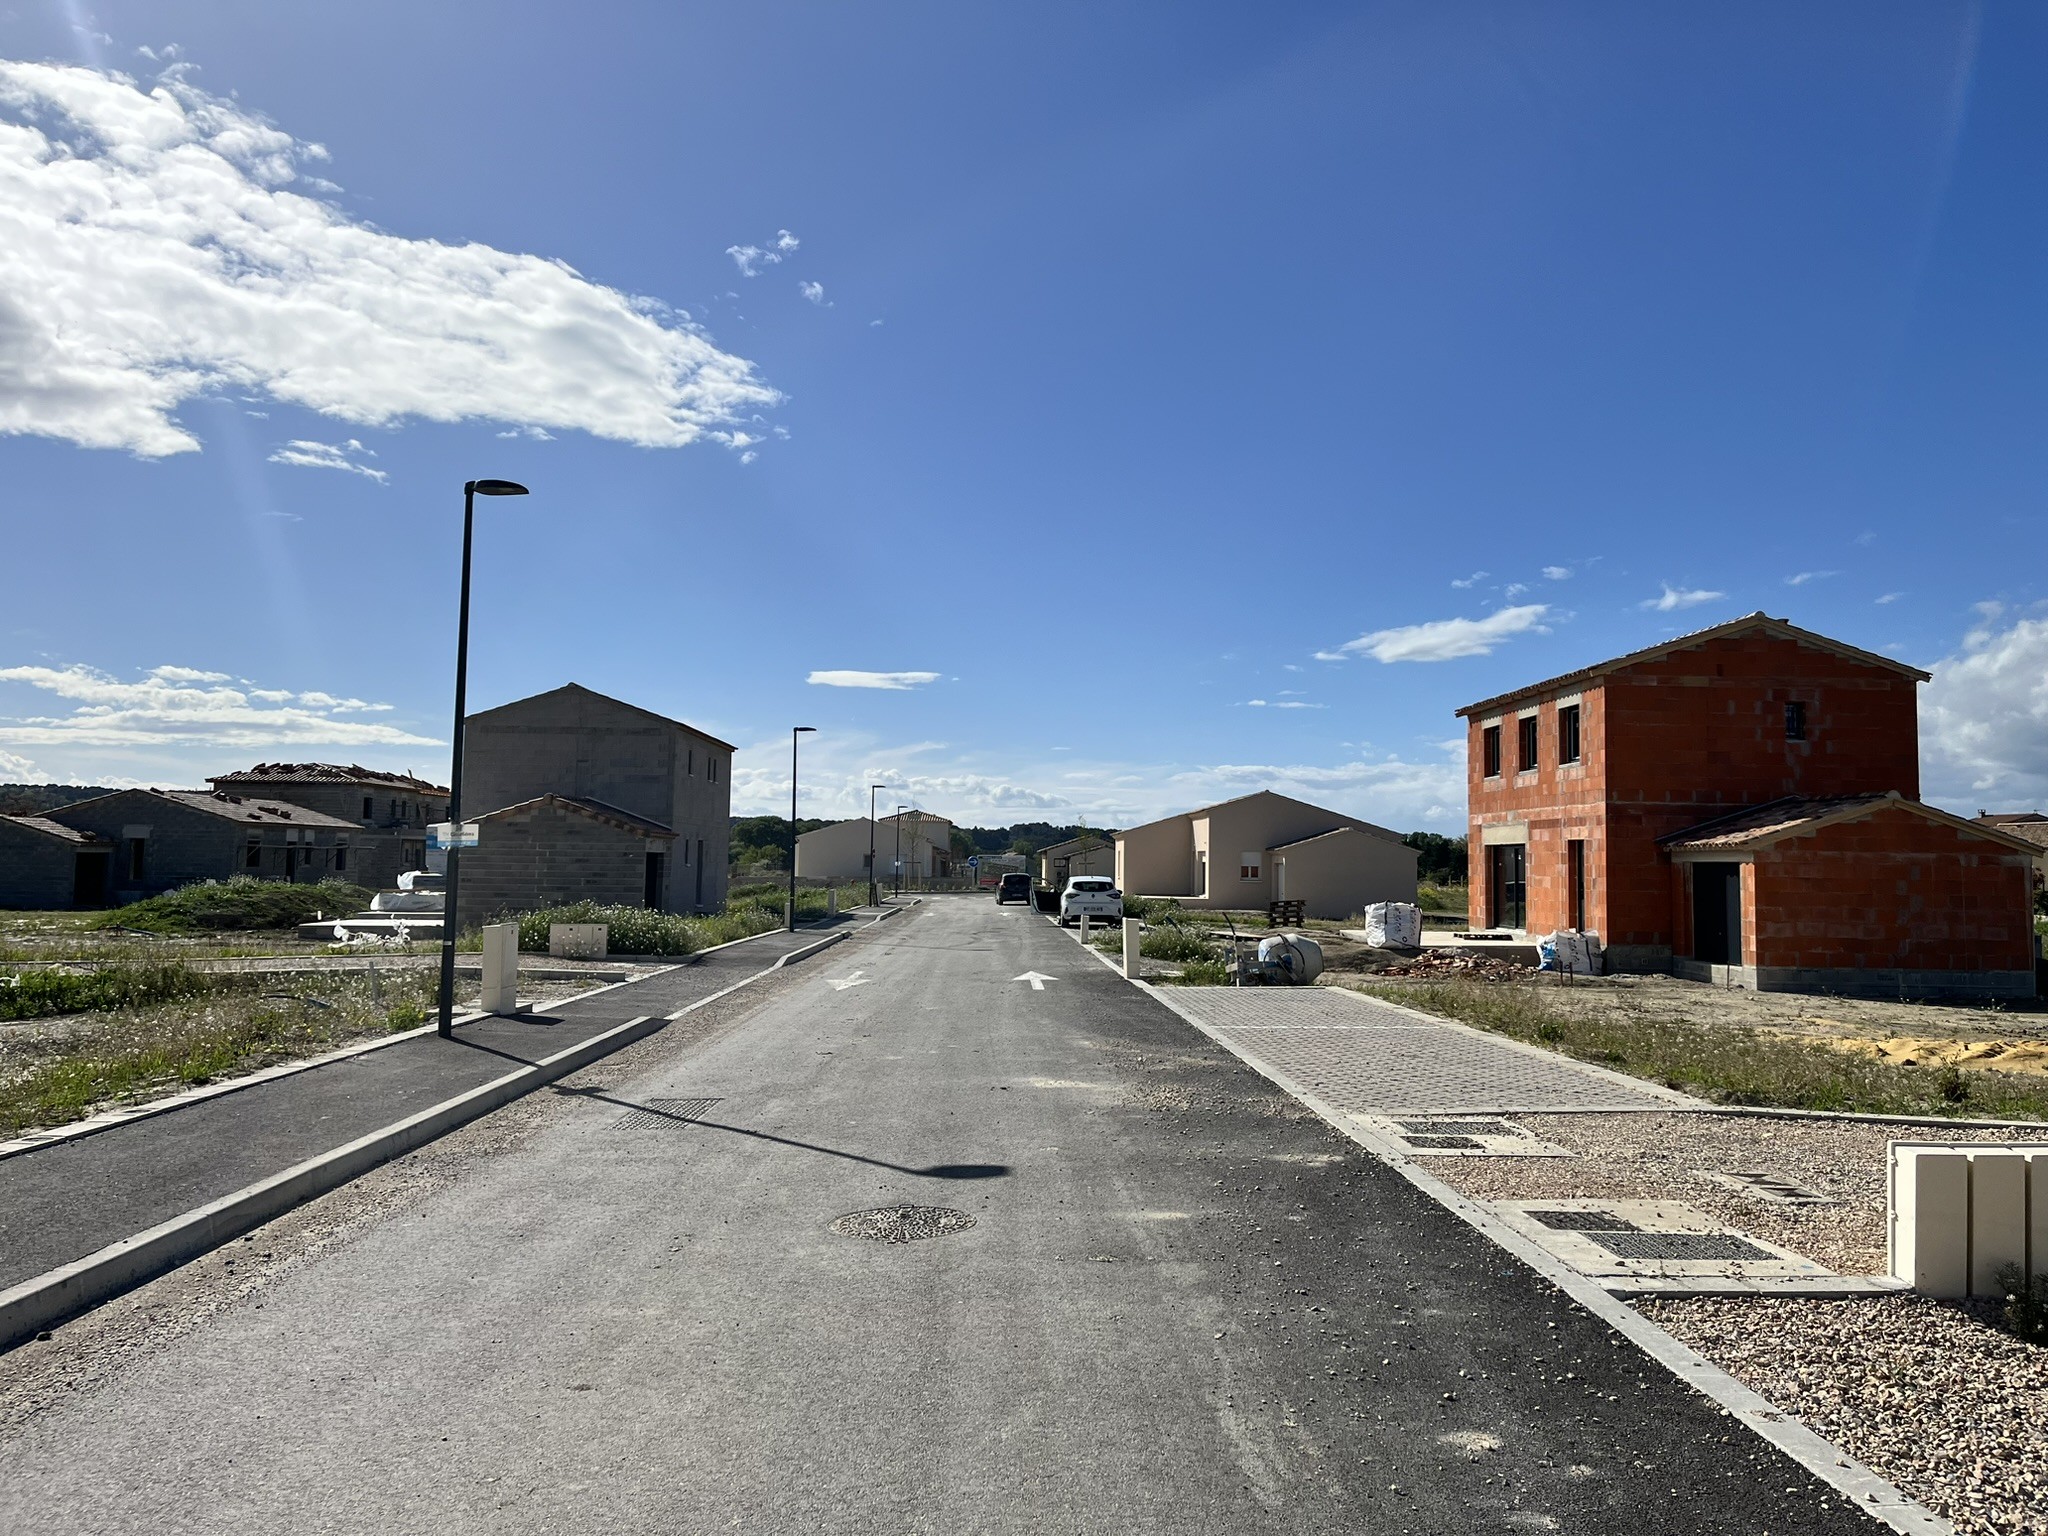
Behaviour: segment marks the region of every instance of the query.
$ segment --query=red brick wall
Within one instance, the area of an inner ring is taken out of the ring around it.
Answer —
[[[1969,971],[2030,971],[2033,967],[2030,859],[1988,841],[1901,809],[1892,808],[1760,850],[1744,882],[1744,956],[1746,964],[1816,968],[1894,968]]]
[[[1917,701],[1913,679],[1788,640],[1758,634],[1718,640],[1624,669],[1581,691],[1582,767],[1558,768],[1555,698],[1539,700],[1541,763],[1535,775],[1515,774],[1516,718],[1528,700],[1502,712],[1503,775],[1491,781],[1483,777],[1482,716],[1468,719],[1469,869],[1476,923],[1488,917],[1483,826],[1518,819],[1528,822],[1529,928],[1544,932],[1567,924],[1566,840],[1582,836],[1587,842],[1587,923],[1609,945],[1671,946],[1690,933],[1673,894],[1673,874],[1655,839],[1729,810],[1794,794],[1821,796],[1878,792],[1918,793]],[[1795,699],[1806,705],[1807,740],[1785,740],[1784,704]]]

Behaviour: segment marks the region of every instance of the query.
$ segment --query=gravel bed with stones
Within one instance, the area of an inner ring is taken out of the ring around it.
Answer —
[[[1883,1273],[1886,1267],[1886,1145],[1890,1140],[2048,1141],[2048,1126],[2038,1131],[1681,1113],[1510,1115],[1537,1137],[1578,1155],[1568,1158],[1425,1158],[1421,1166],[1461,1193],[1481,1200],[1613,1199],[1682,1201],[1720,1222],[1786,1247],[1844,1274]],[[1836,1200],[1833,1204],[1784,1204],[1737,1192],[1704,1177],[1703,1172],[1765,1172]]]
[[[1995,1328],[1996,1306],[1982,1302],[1962,1305],[1905,1295],[1843,1301],[1694,1298],[1640,1302],[1639,1310],[1682,1341],[1957,1526],[1966,1536],[2048,1536],[2048,1349],[2023,1342]]]

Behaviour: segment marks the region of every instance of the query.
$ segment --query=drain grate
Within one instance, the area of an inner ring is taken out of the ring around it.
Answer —
[[[1774,1203],[1787,1204],[1836,1204],[1840,1202],[1834,1198],[1778,1175],[1762,1171],[1723,1172],[1698,1170],[1702,1177],[1743,1194]]]
[[[1433,1135],[1411,1134],[1404,1138],[1410,1147],[1431,1150],[1462,1150],[1485,1151],[1485,1144],[1470,1135]]]
[[[829,1227],[835,1234],[890,1243],[903,1243],[952,1234],[975,1226],[975,1219],[965,1212],[949,1208],[906,1205],[851,1212],[833,1221]]]
[[[1527,1136],[1526,1131],[1503,1120],[1483,1119],[1411,1119],[1398,1122],[1405,1132],[1438,1135],[1518,1138]]]
[[[633,1108],[610,1126],[615,1130],[643,1130],[668,1128],[698,1120],[720,1100],[713,1098],[697,1099],[651,1099]]]
[[[1588,1233],[1635,1233],[1642,1230],[1638,1225],[1612,1213],[1595,1210],[1530,1210],[1525,1213],[1541,1225],[1552,1230]]]
[[[1681,1262],[1714,1262],[1744,1260],[1778,1261],[1781,1256],[1736,1236],[1719,1233],[1688,1233],[1598,1230],[1585,1229],[1590,1240],[1619,1258],[1635,1260]]]

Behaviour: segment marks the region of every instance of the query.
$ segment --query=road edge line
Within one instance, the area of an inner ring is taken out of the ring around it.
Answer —
[[[662,1028],[666,1020],[645,1014],[240,1189],[63,1266],[0,1291],[0,1352],[184,1263],[375,1168]]]
[[[1592,1280],[1579,1274],[1371,1133],[1346,1122],[1348,1117],[1276,1069],[1243,1056],[1232,1045],[1151,983],[1131,982],[1235,1058],[1316,1113],[1324,1121],[1557,1288],[1578,1305],[1607,1324],[1684,1383],[1700,1393],[1812,1475],[1832,1486],[1855,1508],[1906,1536],[1957,1536],[1956,1528],[1798,1419],[1780,1409]]]

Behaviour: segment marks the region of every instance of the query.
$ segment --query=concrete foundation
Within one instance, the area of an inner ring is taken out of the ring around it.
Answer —
[[[2036,977],[2033,971],[1975,971],[1841,968],[1811,968],[1715,965],[1679,958],[1669,963],[1670,974],[1689,980],[1756,991],[1810,993],[1888,999],[1937,1000],[1970,998],[2031,999],[2036,995]]]

